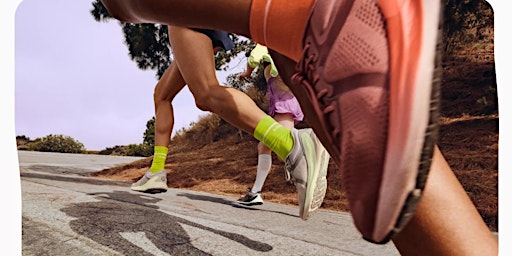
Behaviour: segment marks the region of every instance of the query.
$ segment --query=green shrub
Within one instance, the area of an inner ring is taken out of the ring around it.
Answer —
[[[143,143],[141,144],[131,144],[126,148],[125,149],[125,155],[128,156],[133,156],[148,157],[153,155],[154,151],[154,147],[150,145]]]
[[[124,156],[125,154],[125,150],[126,146],[121,146],[117,145],[113,147],[108,147],[104,149],[99,151],[98,154],[101,155],[117,155]]]
[[[31,142],[30,138],[24,135],[20,135],[22,136],[16,136],[17,149],[20,150],[29,150],[29,146]]]
[[[146,125],[146,129],[143,135],[143,143],[148,145],[150,146],[154,146],[155,140],[155,116],[154,116],[149,120],[147,121]]]
[[[45,137],[41,138],[36,138],[33,143],[29,144],[29,150],[47,152],[72,153],[84,153],[85,149],[84,145],[80,142],[68,136],[60,135],[54,135],[50,134]]]

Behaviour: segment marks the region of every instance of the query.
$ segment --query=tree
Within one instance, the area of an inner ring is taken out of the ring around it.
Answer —
[[[169,41],[167,26],[159,24],[135,24],[120,22],[119,23],[124,35],[124,42],[128,49],[130,58],[137,63],[138,68],[142,70],[152,69],[156,71],[156,77],[159,79],[173,60],[172,55],[172,50],[170,46]],[[234,43],[235,47],[229,51],[218,51],[215,56],[215,64],[217,70],[226,70],[229,62],[241,53],[249,53],[256,44],[248,39],[234,34],[230,34]],[[143,150],[136,149],[133,144],[131,148],[136,152],[143,151],[148,146],[152,149],[154,142],[155,133],[154,128],[155,116],[147,122],[143,138],[143,145],[139,145]],[[91,14],[97,22],[106,22],[113,19],[108,12],[100,0],[95,0],[92,4]],[[239,82],[232,87],[242,90],[245,88],[244,83],[233,78],[227,81]]]
[[[167,30],[167,26],[159,24],[135,24],[119,22],[123,32],[126,46],[128,47],[130,58],[137,63],[138,68],[143,70],[152,69],[156,70],[156,77],[160,78],[172,61],[172,57]],[[217,51],[215,58],[216,70],[226,70],[229,62],[239,54],[243,52],[248,52],[254,47],[254,42],[238,35],[231,34],[235,47],[229,51]],[[103,5],[100,0],[95,0],[92,4],[93,9],[89,11],[96,21],[101,22],[106,22],[113,19]]]
[[[152,147],[155,145],[155,116],[154,116],[149,120],[147,121],[146,125],[146,129],[143,136],[143,143]]]

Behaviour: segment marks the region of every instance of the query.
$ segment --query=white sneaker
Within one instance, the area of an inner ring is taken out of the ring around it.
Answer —
[[[299,215],[303,220],[307,220],[321,205],[325,196],[327,187],[327,180],[326,178],[328,165],[330,157],[328,153],[314,133],[310,128],[298,130],[294,128],[291,133],[294,139],[294,145],[291,151],[285,159],[285,174],[286,180],[291,180],[297,188],[299,200]]]
[[[157,193],[166,192],[168,188],[167,185],[166,170],[161,170],[156,173],[152,173],[148,170],[143,177],[136,182],[131,185],[132,190],[146,193],[150,193],[152,194]]]

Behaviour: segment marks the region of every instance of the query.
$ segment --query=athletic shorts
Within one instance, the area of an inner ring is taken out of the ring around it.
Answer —
[[[196,31],[204,34],[208,36],[212,41],[213,47],[220,47],[227,51],[232,49],[233,47],[234,49],[234,43],[227,32],[214,30],[206,29],[200,29],[194,28],[192,29]]]
[[[267,91],[269,98],[269,114],[272,118],[277,113],[288,113],[292,114],[295,124],[303,120],[304,116],[299,103],[295,96],[291,93],[287,91],[280,90],[277,85],[278,81],[276,77],[271,77],[267,82]]]

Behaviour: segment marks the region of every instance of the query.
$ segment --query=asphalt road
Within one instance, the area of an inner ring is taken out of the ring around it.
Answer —
[[[365,242],[354,228],[350,214],[320,210],[308,221],[299,219],[297,207],[268,203],[251,208],[231,204],[236,198],[177,189],[172,189],[162,194],[147,194],[132,192],[127,183],[88,177],[89,172],[133,161],[138,158],[108,156],[48,153],[19,151],[22,200],[22,255],[28,255],[230,255],[379,255],[384,256],[399,255],[392,243],[377,245]]]

